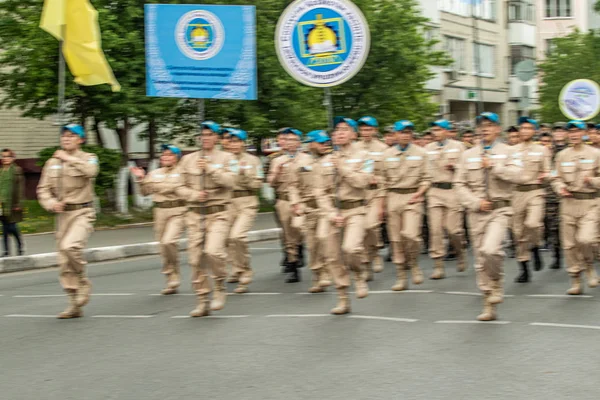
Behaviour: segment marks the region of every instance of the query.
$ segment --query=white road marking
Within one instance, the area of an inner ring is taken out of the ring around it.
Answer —
[[[534,326],[555,327],[566,328],[570,328],[589,329],[600,330],[600,326],[586,325],[565,324],[555,323],[547,323],[533,322],[535,323],[530,323],[529,325]]]
[[[444,294],[455,295],[459,295],[476,296],[481,296],[481,293],[471,292],[452,291],[447,291],[449,292],[443,292]]]
[[[389,290],[371,291],[370,289],[369,294],[391,294],[412,293],[432,293],[435,291],[431,290],[411,290],[397,291]],[[354,293],[356,292],[352,292],[350,293]]]
[[[250,247],[249,250],[281,250],[281,248],[277,248],[261,247]]]
[[[66,294],[50,294],[46,295],[15,295],[11,297],[18,298],[39,298],[60,297],[66,297]],[[92,293],[91,295],[92,297],[97,296],[131,296],[136,295],[133,293]]]
[[[251,315],[218,315],[212,316],[213,315],[209,316],[202,317],[200,318],[220,319],[233,319],[246,318],[250,316]],[[173,316],[170,318],[175,319],[188,319],[193,317],[189,316],[181,315],[183,316]]]
[[[329,314],[270,314],[272,315],[267,315],[264,317],[271,318],[294,318],[313,317],[329,317],[333,315]]]
[[[18,314],[12,314],[8,315],[5,315],[5,317],[22,318],[56,318],[56,315],[36,315]]]
[[[532,294],[530,295],[526,295],[527,297],[538,298],[592,298],[595,296],[589,295],[575,295],[555,294]]]
[[[419,321],[416,319],[399,318],[389,317],[369,316],[365,315],[349,315],[348,318],[358,319],[377,320],[391,321],[400,322],[408,322],[410,323]]]
[[[441,320],[439,321],[435,321],[435,323],[440,324],[483,324],[481,323],[487,324],[491,324],[504,325],[512,323],[509,321],[488,321],[466,320]]]
[[[153,315],[93,315],[92,318],[115,318],[136,319],[141,319],[152,318],[155,316]]]
[[[280,295],[283,293],[273,292],[249,292],[247,293],[240,293],[242,294],[234,293],[228,293],[228,295],[243,296],[251,295],[256,296],[263,296],[261,295],[267,296]]]

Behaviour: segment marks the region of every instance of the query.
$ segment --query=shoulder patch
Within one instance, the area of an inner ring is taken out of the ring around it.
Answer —
[[[362,170],[364,172],[369,173],[373,173],[374,169],[374,161],[372,160],[366,160],[363,165]]]
[[[467,162],[480,162],[483,160],[479,157],[470,157],[472,158],[467,158]]]
[[[62,169],[62,165],[58,164],[60,165],[52,165],[48,168],[53,169]]]
[[[562,161],[561,166],[575,166],[575,163],[573,162],[563,162]]]
[[[89,158],[88,161],[89,164],[98,164],[98,162],[99,162],[97,157],[93,156]]]
[[[411,160],[421,160],[424,158],[421,156],[407,156],[406,159],[410,161]]]

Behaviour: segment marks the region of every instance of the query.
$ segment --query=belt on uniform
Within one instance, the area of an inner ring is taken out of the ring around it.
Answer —
[[[89,208],[93,207],[93,203],[91,202],[87,202],[89,203],[75,204],[66,204],[64,208],[64,211],[75,211],[80,210],[85,208]]]
[[[506,207],[510,207],[511,205],[511,201],[509,200],[500,200],[496,201],[493,201],[492,204],[492,209],[494,210]]]
[[[169,208],[173,208],[182,207],[186,205],[186,201],[182,200],[177,200],[173,201],[167,201],[154,203],[157,208],[162,208],[164,209]]]
[[[370,184],[368,188],[368,190],[376,190],[378,189],[378,185],[376,184]]]
[[[317,209],[318,207],[318,205],[316,199],[311,199],[307,201],[306,200],[305,205],[310,208]]]
[[[527,192],[544,188],[544,186],[540,184],[524,184],[522,185],[518,185],[516,186],[516,190],[520,192]]]
[[[286,195],[285,193],[283,194],[276,194],[276,199],[279,200],[285,201],[289,201],[289,197],[287,193]]]
[[[400,194],[407,194],[416,193],[418,190],[418,188],[392,188],[388,189],[390,192]]]
[[[340,201],[339,206],[340,210],[348,210],[363,206],[364,206],[364,201],[362,200],[356,200],[352,201],[348,200],[350,201]]]
[[[597,193],[589,193],[575,192],[571,192],[572,196],[572,198],[579,200],[586,200],[595,199],[598,197]]]
[[[214,214],[220,212],[222,212],[226,210],[226,206],[224,205],[216,205],[214,206],[203,207],[197,206],[193,206],[189,207],[189,210],[196,213],[201,214],[207,215]]]
[[[253,196],[255,195],[255,192],[251,190],[237,190],[233,191],[233,198],[237,198]]]
[[[444,190],[448,190],[452,189],[453,185],[451,182],[435,182],[430,185],[434,188],[442,189]]]

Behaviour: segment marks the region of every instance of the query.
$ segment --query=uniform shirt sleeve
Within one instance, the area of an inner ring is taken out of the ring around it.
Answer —
[[[595,156],[596,167],[595,170],[595,175],[590,181],[589,185],[596,189],[600,189],[600,151],[596,151]]]
[[[194,201],[200,197],[200,191],[192,188],[191,183],[192,176],[196,176],[187,173],[187,164],[189,164],[191,159],[188,155],[183,158],[180,163],[180,172],[182,176],[182,185],[177,187],[175,191],[176,195],[181,198],[190,201]]]
[[[500,154],[498,158],[494,161],[491,169],[490,170],[491,174],[497,178],[506,182],[513,183],[518,183],[522,175],[522,171],[520,166],[516,164],[515,160],[513,156],[513,152],[509,152],[506,154]]]
[[[472,211],[479,211],[481,206],[481,201],[469,188],[467,182],[467,178],[466,157],[465,153],[462,153],[460,161],[456,173],[455,173],[453,185],[455,189],[459,199],[460,203],[466,208]]]
[[[299,205],[302,201],[300,194],[300,172],[299,168],[292,172],[287,190],[289,198],[291,205]]]
[[[222,166],[220,166],[213,164],[208,164],[206,174],[207,178],[211,179],[216,185],[230,189],[234,187],[236,178],[236,174],[232,170],[230,167],[230,162],[233,157],[228,155],[224,158]]]
[[[237,177],[237,181],[236,183],[240,186],[247,188],[251,190],[257,190],[261,188],[264,180],[264,173],[263,169],[262,164],[258,158],[251,160],[254,161],[250,163],[244,168],[240,167],[239,175],[238,173]]]
[[[50,177],[51,165],[51,159],[46,162],[42,171],[41,178],[37,188],[37,194],[38,200],[41,205],[45,209],[52,212],[54,207],[59,201],[52,193],[52,186]],[[59,164],[58,165],[63,166]],[[62,174],[62,168],[61,171]]]
[[[279,182],[279,178],[280,174],[277,172],[280,172],[280,166],[282,163],[283,156],[279,157],[278,157],[271,161],[268,174],[267,182],[275,189],[277,189],[281,184],[280,180]]]
[[[138,182],[140,186],[140,189],[143,196],[149,196],[153,194],[154,192],[153,181],[152,183],[153,176],[153,172],[151,172],[142,179],[142,181]]]
[[[427,191],[431,186],[432,181],[432,177],[430,171],[428,158],[426,153],[423,156],[423,161],[421,165],[420,177],[419,184],[419,188],[423,188],[424,191]]]
[[[555,193],[560,196],[560,192],[567,187],[567,186],[561,173],[561,164],[563,159],[562,155],[564,154],[561,152],[559,152],[556,157],[555,162],[555,169],[551,173],[551,178],[550,180],[551,186]]]
[[[355,169],[352,164],[339,159],[338,167],[338,171],[340,178],[340,180],[345,182],[352,187],[358,189],[364,189],[368,188],[374,169],[374,162],[366,157],[361,157],[360,159],[362,164],[361,168]]]
[[[79,159],[75,161],[71,161],[64,164],[72,166],[84,174],[88,178],[95,178],[99,171],[99,162],[97,156],[94,154],[89,154],[83,159]]]

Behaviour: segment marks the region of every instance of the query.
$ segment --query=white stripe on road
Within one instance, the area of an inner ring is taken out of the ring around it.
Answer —
[[[551,294],[533,294],[531,295],[526,295],[527,297],[538,298],[592,298],[595,296],[589,295],[579,295]]]
[[[66,297],[66,294],[51,294],[47,295],[15,295],[11,297],[18,298],[39,298],[60,297]],[[131,296],[136,295],[133,293],[92,293],[91,296]]]
[[[20,318],[56,318],[56,315],[36,315],[18,314],[12,314],[8,315],[5,315],[5,317]]]
[[[295,318],[314,317],[329,317],[332,315],[330,314],[270,314],[272,315],[267,315],[264,317],[271,318]]]
[[[452,291],[448,291],[446,292],[440,292],[442,293],[451,295],[455,295],[474,296],[482,296],[482,294],[478,292],[470,292]],[[505,298],[512,298],[516,296],[512,295],[506,295],[506,294],[502,296]]]
[[[267,296],[280,295],[283,293],[273,292],[252,292],[244,293],[240,294],[231,292],[233,293],[228,293],[228,295],[242,296],[246,296],[250,295],[255,296]],[[192,293],[181,293],[169,295],[163,295],[159,293],[154,293],[152,294],[148,294],[148,296],[158,296],[162,297],[181,296],[197,296],[196,294]]]
[[[209,316],[201,317],[198,319],[202,318],[219,319],[231,319],[246,318],[250,316],[248,315],[224,315],[214,316]],[[183,316],[173,316],[170,318],[175,319],[189,319],[193,317],[189,316],[181,315]]]
[[[481,323],[489,324],[506,325],[512,323],[509,321],[487,321],[467,320],[442,320],[438,321],[435,321],[435,323],[440,324],[483,324]]]
[[[533,322],[535,323],[531,323],[528,325],[535,326],[551,327],[570,328],[589,329],[600,330],[600,326],[584,325],[567,324],[553,323],[547,323]]]
[[[419,321],[416,319],[399,318],[387,317],[371,316],[363,315],[351,315],[347,317],[350,318],[357,319],[378,320],[390,321],[401,322],[408,322],[410,323]]]
[[[155,316],[153,315],[93,315],[92,318],[115,318],[136,319],[142,319],[151,318]]]
[[[281,250],[281,248],[277,248],[261,247],[250,247],[249,250]]]
[[[424,293],[424,294],[428,293],[432,293],[435,291],[431,290],[411,290],[397,291],[389,290],[371,291],[370,289],[369,294],[390,294],[411,293]],[[350,293],[354,293],[356,292],[352,292]]]

